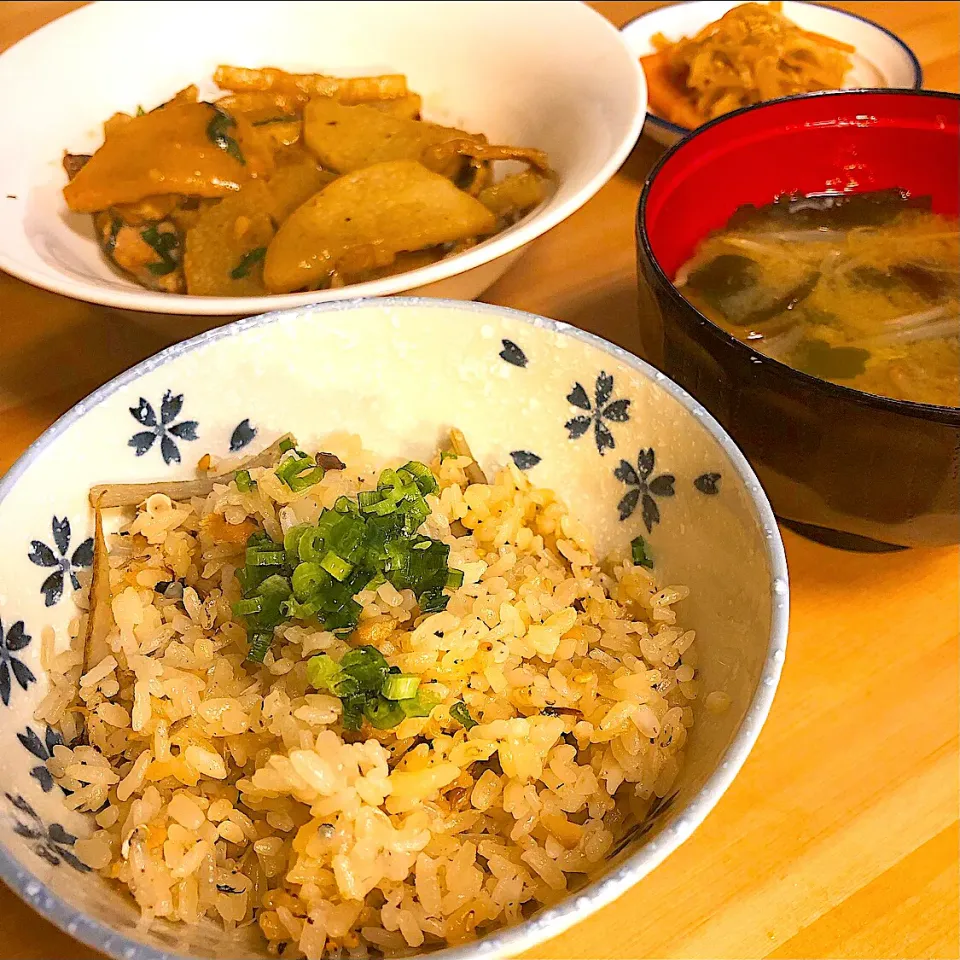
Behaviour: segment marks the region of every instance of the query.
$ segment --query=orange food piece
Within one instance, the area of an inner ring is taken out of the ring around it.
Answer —
[[[675,82],[670,71],[670,56],[668,51],[663,50],[646,56],[639,59],[647,80],[649,103],[653,111],[659,116],[671,122],[687,128],[694,128],[700,125],[702,121],[698,115],[691,99]]]
[[[249,519],[237,524],[228,523],[221,514],[208,514],[202,518],[200,524],[202,532],[216,542],[241,545],[246,543],[252,533],[257,530],[257,525]]]
[[[117,204],[136,203],[148,197],[171,193],[202,197],[222,197],[235,192],[252,177],[267,175],[272,167],[272,156],[253,127],[242,117],[236,117],[229,132],[238,145],[244,162],[240,161],[212,141],[207,129],[217,114],[211,104],[178,102],[112,127],[104,143],[63,190],[69,208],[76,212],[96,212]]]

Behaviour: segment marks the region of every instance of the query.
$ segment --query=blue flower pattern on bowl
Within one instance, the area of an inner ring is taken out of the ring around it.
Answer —
[[[30,770],[30,775],[38,782],[45,793],[51,791],[54,785],[54,780],[46,765],[46,761],[53,757],[53,750],[55,746],[65,744],[62,735],[56,730],[48,725],[43,739],[28,725],[23,732],[17,734],[17,738],[24,748],[41,763]],[[61,787],[65,795],[73,792]]]
[[[92,869],[78,859],[71,849],[78,838],[70,833],[59,823],[46,824],[26,799],[21,794],[4,793],[6,800],[13,809],[12,818],[14,832],[29,841],[32,851],[43,860],[55,867],[65,862],[79,872],[86,873]]]
[[[642,517],[648,533],[652,532],[653,526],[660,522],[660,512],[655,497],[674,497],[674,492],[675,475],[665,473],[652,478],[655,467],[656,457],[653,448],[639,450],[637,457],[637,467],[623,459],[614,471],[614,476],[630,488],[617,505],[621,522],[632,516],[639,502],[642,507]]]
[[[2,619],[0,619],[0,699],[5,707],[9,707],[13,688],[13,678],[25,692],[29,685],[36,682],[36,676],[24,662],[13,654],[26,650],[32,639],[26,632],[23,620],[15,621],[5,629]]]
[[[53,515],[51,527],[54,548],[39,540],[32,540],[28,558],[31,562],[43,568],[57,568],[44,581],[40,588],[45,600],[45,606],[50,607],[57,603],[62,597],[66,578],[68,576],[74,589],[79,589],[80,585],[75,569],[91,567],[93,555],[93,539],[89,537],[79,544],[72,554],[68,556],[72,533],[69,519],[65,517],[60,519]]]
[[[258,431],[256,427],[252,426],[249,417],[239,422],[232,432],[229,444],[229,448],[230,452],[237,452],[249,444],[256,436]]]
[[[158,416],[154,408],[145,398],[141,397],[137,406],[129,408],[133,418],[147,429],[133,435],[127,444],[134,448],[137,456],[142,456],[150,450],[159,439],[163,462],[168,465],[181,462],[181,454],[176,440],[185,441],[195,441],[198,437],[197,432],[198,424],[197,420],[183,420],[176,422],[183,406],[184,398],[183,394],[175,395],[168,389],[163,395]]]
[[[570,440],[580,439],[592,426],[598,453],[603,456],[607,450],[615,449],[615,439],[607,423],[623,423],[629,420],[630,399],[612,399],[614,388],[614,377],[601,370],[596,378],[592,403],[585,389],[578,381],[567,396],[568,402],[587,413],[575,416],[564,424]]]

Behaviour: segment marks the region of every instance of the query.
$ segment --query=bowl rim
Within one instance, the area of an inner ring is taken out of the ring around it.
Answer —
[[[740,725],[710,776],[679,812],[675,820],[606,875],[519,924],[496,931],[472,943],[430,952],[431,960],[473,960],[480,957],[512,955],[560,933],[611,902],[655,868],[700,825],[732,782],[754,745],[771,708],[785,657],[789,612],[789,577],[784,547],[771,506],[750,464],[727,432],[698,401],[660,371],[623,348],[569,324],[496,304],[435,298],[399,297],[391,298],[359,298],[316,304],[300,309],[276,311],[230,323],[168,347],[110,380],[57,419],[18,459],[0,481],[0,505],[38,457],[58,437],[119,390],[169,362],[206,345],[308,313],[320,315],[371,307],[386,309],[452,309],[483,316],[504,316],[601,350],[618,362],[629,366],[655,387],[664,390],[717,441],[744,484],[764,536],[770,578],[771,618],[767,650],[756,688]],[[0,842],[0,878],[27,903],[62,930],[119,960],[172,960],[193,955],[166,952],[130,938],[68,904],[11,855]]]
[[[666,273],[653,251],[647,226],[647,209],[651,191],[659,174],[681,149],[690,148],[701,134],[721,124],[750,112],[777,107],[786,103],[824,98],[838,98],[868,96],[920,97],[947,100],[960,104],[960,94],[944,91],[891,88],[860,88],[840,91],[821,91],[781,98],[743,107],[717,118],[695,129],[690,136],[678,141],[665,150],[651,170],[642,188],[635,219],[636,250],[651,267],[657,285],[665,290],[674,304],[685,308],[700,328],[729,349],[755,364],[766,367],[798,387],[826,394],[833,399],[920,419],[960,426],[960,407],[924,403],[882,396],[832,382],[803,372],[787,364],[755,351],[711,320],[684,297]]]
[[[514,254],[570,217],[586,203],[613,177],[639,139],[647,113],[647,88],[645,74],[615,25],[581,0],[553,6],[568,18],[583,17],[583,23],[595,25],[598,37],[605,34],[610,47],[602,63],[619,56],[635,82],[619,88],[631,97],[623,112],[630,117],[606,158],[566,200],[551,207],[553,197],[548,198],[514,225],[463,252],[413,270],[335,290],[325,290],[247,297],[211,297],[150,291],[127,280],[128,287],[116,288],[73,276],[54,266],[54,275],[9,256],[0,245],[0,268],[34,286],[83,302],[155,314],[238,317],[311,304],[372,296],[397,295],[454,277]],[[109,16],[110,4],[88,4],[54,19],[19,40],[0,55],[0,71],[6,56],[46,32],[64,29],[63,23],[77,17]]]
[[[923,85],[923,69],[919,59],[910,46],[896,33],[873,20],[855,13],[826,4],[807,0],[792,0],[804,6],[820,7],[838,15],[859,21],[868,27],[872,28],[892,39],[901,49],[913,73],[913,86],[908,88],[883,87],[857,88],[837,92],[851,92],[864,90],[907,89],[920,90]],[[702,129],[706,124],[693,128],[685,127],[667,120],[653,112],[648,101],[646,121],[674,136],[685,138],[694,132]],[[621,34],[634,24],[651,16],[672,7],[691,6],[690,0],[676,0],[639,15],[624,23],[620,28]],[[693,5],[704,2],[704,0],[694,0]],[[753,106],[777,101],[769,100]]]

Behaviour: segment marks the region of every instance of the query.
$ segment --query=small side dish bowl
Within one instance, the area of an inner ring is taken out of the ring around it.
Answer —
[[[71,847],[92,829],[87,817],[69,810],[43,763],[59,741],[33,715],[48,683],[40,657],[53,635],[57,651],[68,644],[68,624],[77,615],[72,582],[90,564],[88,487],[103,480],[132,482],[193,477],[196,458],[259,448],[291,430],[308,449],[346,431],[383,456],[430,460],[452,425],[462,429],[485,470],[512,464],[538,486],[554,488],[584,524],[600,554],[624,550],[639,533],[648,538],[656,575],[663,584],[685,583],[692,592],[681,604],[684,623],[696,628],[702,691],[723,690],[730,699],[726,711],[712,712],[697,702],[682,772],[662,802],[639,824],[628,819],[604,863],[558,901],[518,924],[437,954],[449,960],[510,955],[541,942],[611,901],[655,867],[700,824],[733,779],[758,736],[774,696],[785,652],[788,599],[786,562],[773,514],[748,463],[722,429],[698,403],[655,369],[615,346],[564,324],[495,306],[428,299],[384,299],[319,305],[239,321],[170,348],[99,389],[50,428],[0,482],[0,626],[2,707],[0,711],[0,875],[22,898],[69,932],[118,960],[167,960],[172,957],[263,956],[263,949],[206,923],[193,927],[138,924],[138,912],[129,896],[80,864]],[[57,590],[44,579],[59,576]]]
[[[851,56],[852,66],[844,81],[844,88],[921,88],[922,70],[916,55],[901,39],[877,23],[853,13],[816,3],[787,0],[782,5],[783,15],[804,29],[841,41],[856,48]],[[695,0],[685,3],[675,3],[657,8],[630,21],[621,28],[624,39],[637,59],[656,51],[651,39],[658,33],[673,41],[692,36],[740,4],[729,0]],[[648,109],[644,132],[660,143],[668,146],[691,133],[691,129],[671,122]]]
[[[161,17],[151,3],[90,4],[51,23],[0,55],[0,85],[21,91],[0,103],[0,125],[17,133],[17,147],[0,155],[0,267],[33,284],[74,298],[135,311],[201,316],[240,316],[306,303],[407,292],[465,299],[476,297],[508,268],[530,242],[565,219],[591,198],[615,172],[637,141],[645,115],[646,91],[643,73],[614,26],[580,3],[281,2],[269,6],[235,4],[226,16],[221,3],[165,3]],[[149,291],[110,269],[96,244],[90,216],[69,213],[63,199],[62,154],[90,152],[102,143],[102,123],[115,112],[156,106],[190,83],[201,84],[201,96],[213,93],[207,81],[219,63],[354,76],[393,72],[406,73],[411,88],[423,94],[425,118],[485,133],[492,141],[544,149],[559,176],[554,194],[515,225],[460,254],[409,272],[339,289],[245,298],[185,296]]]
[[[641,194],[636,224],[641,302],[641,330],[645,356],[692,393],[725,425],[755,467],[779,516],[826,542],[854,547],[945,545],[960,540],[960,409],[887,398],[818,379],[756,352],[709,320],[682,296],[672,280],[703,238],[724,225],[742,204],[765,205],[780,195],[854,192],[895,188],[932,198],[933,213],[957,216],[960,96],[924,91],[857,91],[813,94],[745,108],[706,125],[668,151],[653,170]]]

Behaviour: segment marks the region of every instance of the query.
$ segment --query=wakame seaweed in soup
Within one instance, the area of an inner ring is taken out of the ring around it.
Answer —
[[[712,321],[759,352],[819,378],[890,398],[948,406],[960,406],[960,242],[957,218],[932,213],[930,199],[895,189],[857,193],[782,197],[764,207],[742,206],[722,229],[705,239],[677,273],[676,284],[684,296]]]

